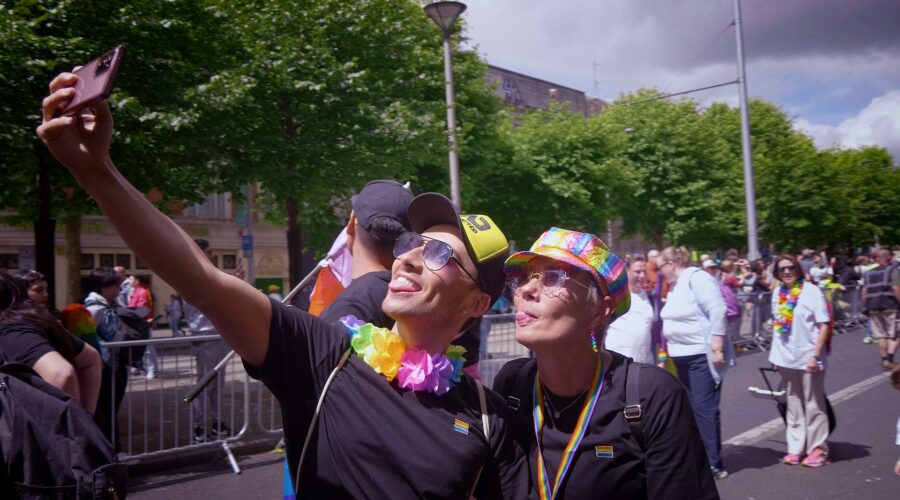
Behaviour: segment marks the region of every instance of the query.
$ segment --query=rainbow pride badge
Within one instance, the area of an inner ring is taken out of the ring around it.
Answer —
[[[464,435],[469,435],[469,424],[463,421],[458,419],[454,419],[454,429],[455,431]]]
[[[595,445],[595,456],[598,458],[602,458],[611,459],[614,457],[613,446],[607,445]]]

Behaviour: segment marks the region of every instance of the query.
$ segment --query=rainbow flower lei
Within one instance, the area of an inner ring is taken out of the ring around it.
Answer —
[[[366,323],[351,315],[340,318],[340,322],[348,329],[351,347],[359,358],[366,362],[375,372],[384,375],[389,382],[396,378],[400,387],[416,391],[432,392],[437,395],[444,394],[460,381],[463,368],[465,348],[453,345],[449,346],[445,353],[429,354],[426,350],[418,348],[408,348],[400,336],[395,332]]]
[[[790,335],[792,327],[793,317],[793,313],[803,287],[802,283],[797,282],[789,289],[785,286],[779,286],[776,309],[773,320],[773,330],[782,336]]]

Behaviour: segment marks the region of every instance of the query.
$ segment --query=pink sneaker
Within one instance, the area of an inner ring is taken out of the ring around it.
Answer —
[[[802,461],[802,465],[807,467],[814,468],[822,467],[831,463],[827,458],[827,452],[820,448],[816,448]]]
[[[801,456],[797,454],[789,453],[782,458],[782,463],[790,465],[797,465],[801,463]]]

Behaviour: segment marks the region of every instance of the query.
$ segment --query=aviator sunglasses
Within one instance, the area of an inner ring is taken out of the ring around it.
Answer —
[[[430,238],[414,232],[404,232],[399,236],[394,245],[393,254],[395,259],[419,247],[423,247],[423,258],[426,268],[432,271],[437,272],[444,268],[451,259],[455,262],[458,267],[475,283],[480,286],[479,281],[472,276],[463,266],[459,260],[453,256],[453,248],[447,243],[436,239]]]

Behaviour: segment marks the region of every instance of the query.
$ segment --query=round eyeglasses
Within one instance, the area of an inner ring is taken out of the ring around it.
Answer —
[[[507,278],[507,285],[515,294],[518,290],[536,278],[541,286],[541,292],[547,295],[554,295],[564,286],[566,282],[572,282],[586,289],[590,290],[590,286],[583,284],[571,278],[565,270],[551,268],[539,272],[535,271],[510,274]]]

